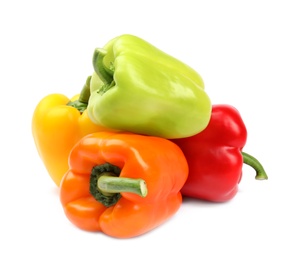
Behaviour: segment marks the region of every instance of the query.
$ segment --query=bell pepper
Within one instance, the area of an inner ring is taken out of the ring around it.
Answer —
[[[144,234],[163,223],[177,212],[182,202],[182,197],[180,191],[187,178],[188,172],[188,166],[185,158],[180,148],[172,142],[164,138],[127,133],[99,132],[84,136],[73,148],[69,157],[69,168],[60,185],[60,200],[67,218],[80,229],[88,231],[99,231],[110,236],[120,238],[128,238]]]
[[[226,105],[213,105],[211,117],[209,124],[202,132],[196,135],[186,138],[171,140],[181,148],[188,162],[189,168],[189,173],[188,178],[181,191],[184,196],[217,202],[222,202],[230,200],[236,195],[242,175],[242,167],[244,163],[254,168],[256,172],[256,179],[260,180],[267,179],[268,177],[261,163],[254,157],[242,151],[247,139],[247,129],[238,110],[232,106]]]
[[[204,84],[200,75],[190,67],[182,62],[158,49],[142,39],[132,35],[122,35],[111,40],[102,48],[96,48],[93,55],[93,66],[94,70],[91,83],[91,93],[88,106],[88,115],[95,124],[101,125],[109,128],[141,134],[170,138],[181,138],[196,134],[204,129],[209,122],[211,111],[211,102],[204,89]]]
[[[43,98],[37,105],[34,111],[32,119],[32,133],[37,150],[51,178],[58,187],[62,178],[68,169],[68,158],[70,151],[76,142],[86,135],[93,132],[106,130],[107,128],[95,125],[89,118],[87,112],[87,105],[90,92],[90,84],[91,76],[88,77],[85,85],[80,94],[75,95],[71,100],[63,94],[51,94]]]

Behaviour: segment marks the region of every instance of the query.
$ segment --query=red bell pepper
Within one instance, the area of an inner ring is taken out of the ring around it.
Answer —
[[[243,163],[249,165],[255,169],[256,173],[256,179],[267,179],[268,177],[259,161],[250,155],[242,151],[247,139],[247,131],[244,123],[237,109],[228,105],[213,105],[212,112],[209,124],[203,131],[196,135],[190,137],[171,140],[181,148],[189,164],[189,175],[187,180],[181,191],[184,196],[217,202],[223,202],[232,199],[236,194],[238,190],[238,184],[241,180]]]

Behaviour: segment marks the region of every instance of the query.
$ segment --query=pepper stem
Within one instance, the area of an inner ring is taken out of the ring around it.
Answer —
[[[117,177],[102,175],[104,176],[99,177],[97,184],[98,189],[105,195],[111,195],[112,193],[129,192],[137,194],[141,196],[142,197],[146,197],[147,193],[147,187],[145,181],[141,179],[134,179],[121,177]]]
[[[146,184],[144,180],[138,179],[119,177],[120,172],[120,168],[114,165],[107,163],[95,166],[91,171],[90,182],[90,192],[93,197],[107,207],[114,205],[121,197],[121,192],[128,192],[140,195],[142,197],[146,197],[148,192]]]
[[[84,85],[80,93],[78,100],[73,101],[69,101],[67,104],[69,106],[71,106],[75,108],[81,113],[83,113],[86,109],[88,105],[88,101],[90,96],[90,86],[91,76],[88,76]]]
[[[255,179],[260,180],[267,180],[268,178],[268,177],[261,163],[254,157],[249,154],[242,152],[243,159],[244,163],[252,167],[256,172],[256,174]]]
[[[108,67],[104,66],[103,60],[107,52],[105,49],[100,48],[96,48],[94,51],[93,57],[92,61],[94,70],[95,72],[105,84],[106,85],[111,85],[113,80],[113,70],[110,68],[106,68]]]
[[[89,99],[90,95],[90,86],[91,76],[88,76],[86,80],[85,84],[82,89],[80,93],[78,101],[79,100],[81,102],[88,104]]]

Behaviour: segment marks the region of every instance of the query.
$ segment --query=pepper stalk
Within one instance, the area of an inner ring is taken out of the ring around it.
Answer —
[[[109,207],[117,203],[117,202],[121,197],[121,192],[129,192],[137,194],[142,197],[146,197],[148,192],[146,182],[142,179],[135,179],[131,178],[119,177],[120,172],[120,168],[114,165],[107,163],[93,167],[91,174],[90,181],[90,192],[95,199],[100,202],[107,207]]]
[[[244,163],[252,167],[256,172],[256,174],[255,179],[260,180],[267,180],[268,178],[268,177],[262,165],[256,158],[249,154],[245,152],[241,152],[242,154]]]
[[[105,67],[103,61],[106,54],[107,54],[107,50],[100,48],[96,48],[94,51],[93,57],[92,61],[94,70],[96,74],[97,74],[104,84],[98,91],[99,94],[101,95],[108,91],[108,90],[114,86],[115,86],[115,82],[113,79],[114,70],[113,66],[110,68]]]
[[[86,109],[88,105],[88,101],[90,96],[90,86],[91,76],[88,76],[84,85],[81,91],[78,99],[74,101],[70,101],[66,104],[69,106],[71,106],[75,108],[82,114]]]

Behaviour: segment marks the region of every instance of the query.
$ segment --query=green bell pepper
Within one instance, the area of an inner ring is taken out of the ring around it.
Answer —
[[[191,136],[200,132],[206,128],[211,116],[211,102],[204,89],[204,84],[200,75],[189,66],[158,49],[144,40],[132,35],[122,35],[111,40],[102,48],[95,49],[93,56],[93,64],[94,72],[92,76],[90,85],[91,91],[87,109],[90,119],[97,124],[108,128],[148,135],[158,136],[166,138],[181,138]]]

